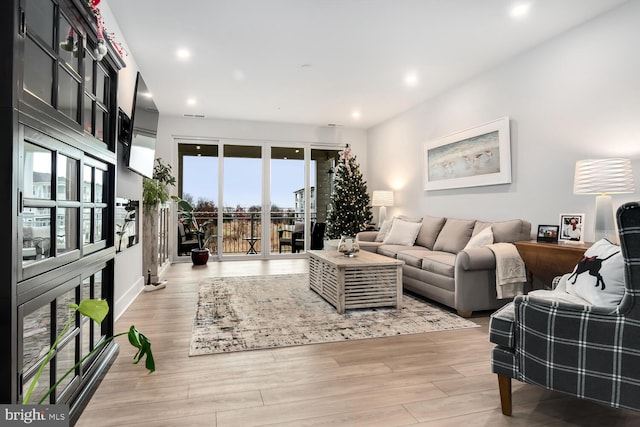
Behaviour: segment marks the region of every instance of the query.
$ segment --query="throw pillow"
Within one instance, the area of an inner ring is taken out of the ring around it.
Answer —
[[[404,221],[398,218],[394,219],[390,230],[383,242],[385,244],[395,244],[400,245],[413,246],[416,238],[421,226],[421,223]]]
[[[592,245],[586,252],[567,279],[566,286],[568,293],[581,297],[596,306],[615,306],[619,304],[625,292],[624,262],[620,247],[605,239],[601,239]]]
[[[385,220],[381,225],[377,235],[376,234],[375,242],[382,242],[387,235],[391,228],[393,220],[393,218],[391,219]]]
[[[471,238],[464,248],[465,249],[482,247],[494,243],[494,238],[491,226],[485,228],[477,234]]]
[[[422,221],[422,226],[416,239],[415,244],[421,246],[425,247],[431,250],[435,243],[437,237],[445,223],[445,218],[441,217],[437,217],[425,216]]]
[[[456,253],[463,249],[470,239],[475,224],[475,220],[470,220],[454,219],[448,218],[438,236],[434,244],[433,250],[454,253]]]

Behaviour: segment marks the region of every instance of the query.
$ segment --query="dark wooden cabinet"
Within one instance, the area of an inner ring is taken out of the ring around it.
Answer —
[[[529,285],[531,290],[533,287],[533,281],[534,277],[539,279],[542,283],[544,287],[550,287],[553,279],[557,276],[571,272],[585,252],[593,243],[574,242],[568,243],[552,243],[532,241],[520,241],[514,243],[526,266]]]
[[[0,196],[4,201],[0,214],[10,232],[0,245],[13,256],[0,260],[3,285],[0,289],[0,329],[8,344],[0,359],[0,398],[3,403],[20,403],[46,353],[69,317],[69,304],[89,298],[106,299],[113,308],[115,179],[116,165],[117,76],[124,63],[111,46],[105,58],[98,60],[93,53],[97,40],[95,17],[85,2],[80,0],[6,0],[0,4],[0,47],[6,59],[0,67],[0,135],[2,142],[0,167],[8,177],[0,187]],[[112,314],[100,326],[77,314],[57,347],[55,355],[47,365],[30,403],[36,403],[62,375],[114,333]],[[118,345],[111,343],[86,360],[67,377],[44,402],[70,404],[72,423],[76,420],[99,380],[117,353]]]

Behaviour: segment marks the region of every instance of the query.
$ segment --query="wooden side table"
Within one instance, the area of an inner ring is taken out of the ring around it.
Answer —
[[[534,240],[532,241],[520,241],[514,243],[518,251],[526,266],[529,289],[533,290],[533,280],[534,276],[540,280],[545,286],[550,288],[553,280],[557,276],[571,272],[586,250],[594,243],[588,242],[576,242],[568,243],[560,242],[556,243],[538,242]]]

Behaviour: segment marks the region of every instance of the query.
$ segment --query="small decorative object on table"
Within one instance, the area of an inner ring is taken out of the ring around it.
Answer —
[[[359,245],[354,236],[342,236],[338,245],[338,252],[342,253],[346,256],[351,257],[355,256],[355,253],[359,252]]]

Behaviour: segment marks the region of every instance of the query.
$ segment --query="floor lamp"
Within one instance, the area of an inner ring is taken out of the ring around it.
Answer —
[[[574,194],[596,194],[596,207],[594,231],[594,240],[607,239],[613,243],[618,243],[618,236],[616,232],[612,203],[611,194],[633,193],[635,189],[630,159],[616,158],[608,159],[591,159],[576,161],[574,180]]]
[[[382,224],[386,218],[386,206],[394,206],[394,196],[392,191],[384,191],[376,190],[378,191],[373,191],[372,206],[379,207],[378,227],[382,226]]]

